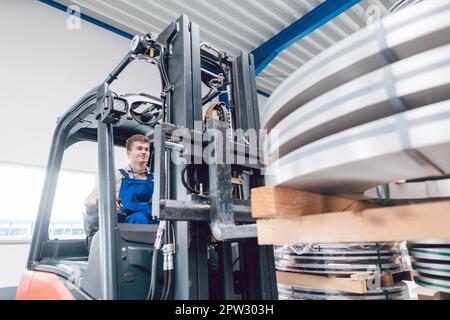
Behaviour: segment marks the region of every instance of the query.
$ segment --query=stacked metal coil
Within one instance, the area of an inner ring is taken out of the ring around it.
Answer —
[[[283,285],[278,286],[280,300],[404,300],[408,298],[406,284],[401,284],[394,287],[379,289],[381,290],[372,290],[366,294],[362,294],[343,292],[326,290],[322,290]]]
[[[409,253],[412,259],[412,267],[417,273],[415,280],[416,284],[433,289],[437,291],[450,293],[450,240],[425,240],[419,241],[409,242]]]
[[[450,173],[450,158],[447,151],[450,145],[450,58],[450,0],[423,2],[395,13],[347,38],[313,58],[282,83],[268,100],[261,114],[262,127],[268,130],[266,160],[266,184],[322,193],[337,194],[360,198],[364,191],[372,187],[401,179],[413,179]]]
[[[397,243],[354,243],[352,244],[319,244],[280,246],[275,248],[275,258],[276,270],[281,271],[335,277],[349,277],[354,274],[377,274],[402,271],[404,267],[401,258],[402,254]],[[390,287],[373,287],[365,293],[356,293],[334,290],[314,288],[313,286],[305,287],[294,284],[278,283],[279,299],[298,299],[315,300],[319,299],[360,300],[385,299],[405,299],[409,296],[406,284],[398,283]]]
[[[408,182],[404,181],[400,181],[382,186],[377,186],[366,191],[364,195],[367,199],[388,200],[393,203],[406,202],[416,202],[434,200],[441,200],[450,199],[450,179],[446,178],[432,180],[412,181]]]
[[[400,10],[404,9],[408,7],[419,3],[423,1],[424,0],[399,0],[388,10],[391,12],[396,12]]]

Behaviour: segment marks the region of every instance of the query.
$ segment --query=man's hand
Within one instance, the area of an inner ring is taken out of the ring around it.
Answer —
[[[120,211],[123,207],[122,202],[119,198],[116,203],[117,210]]]

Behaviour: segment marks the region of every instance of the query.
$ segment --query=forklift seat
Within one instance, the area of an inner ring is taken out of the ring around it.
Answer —
[[[138,243],[154,245],[156,238],[157,230],[159,224],[131,224],[119,223],[118,226],[120,233],[121,238],[128,242],[136,242]]]
[[[144,244],[149,244],[153,245],[155,241],[157,229],[159,224],[132,224],[118,223],[119,232],[121,237],[126,241],[131,242],[136,242]],[[83,223],[86,235],[86,245],[88,249],[90,248],[93,236],[97,233],[99,226],[98,208],[86,208],[83,212]]]

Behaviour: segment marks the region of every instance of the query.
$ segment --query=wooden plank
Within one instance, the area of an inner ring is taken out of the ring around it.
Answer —
[[[418,296],[418,300],[450,300],[450,293],[449,293],[439,291],[437,292],[436,292],[432,295],[420,294],[416,295]]]
[[[370,279],[373,275],[373,273],[365,272],[360,272],[362,273],[357,273],[350,275],[350,278],[354,280],[365,280]]]
[[[413,281],[413,274],[411,270],[398,270],[400,271],[385,272],[380,275],[381,283],[383,287],[390,287],[394,284],[401,281],[405,280],[409,281]],[[374,278],[374,273],[366,272],[361,272],[359,273],[355,273],[349,276],[351,279],[358,280],[366,280]]]
[[[413,276],[411,271],[401,271],[403,272],[398,272],[382,274],[381,277],[380,281],[382,287],[391,287],[395,284],[405,280],[406,281],[413,281]]]
[[[448,239],[450,235],[450,201],[439,202],[392,207],[369,209],[359,212],[342,212],[327,214],[319,214],[287,219],[283,218],[261,220],[257,220],[258,236],[259,245],[273,244],[314,243],[357,242],[375,242],[405,240],[436,239]]]
[[[360,293],[367,293],[366,280],[362,279],[358,279],[333,277],[319,276],[315,275],[296,273],[276,271],[277,278],[277,282],[280,283],[290,285],[297,285],[302,287],[319,289],[341,291],[345,292]]]
[[[347,210],[360,211],[368,208],[369,206],[357,201],[334,196],[329,196],[282,187],[260,187],[251,190],[251,205],[253,218],[265,218],[288,217],[301,216],[321,213],[347,211]]]

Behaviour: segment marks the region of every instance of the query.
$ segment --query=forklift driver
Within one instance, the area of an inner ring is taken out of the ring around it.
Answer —
[[[116,192],[118,219],[118,223],[145,224],[156,224],[159,220],[152,220],[151,211],[151,200],[154,186],[153,175],[147,166],[150,152],[150,140],[144,135],[135,134],[126,140],[126,150],[129,161],[129,165],[126,168],[117,170],[115,179],[116,183]],[[98,182],[93,191],[89,194],[85,201],[86,211],[85,221],[88,225],[86,229],[90,229],[90,231],[86,230],[87,233],[96,232],[92,228],[98,229]],[[96,221],[92,224],[93,216]]]

